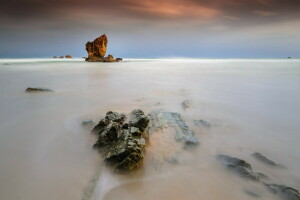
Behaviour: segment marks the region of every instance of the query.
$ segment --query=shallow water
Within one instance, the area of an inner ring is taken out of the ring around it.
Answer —
[[[48,59],[0,59],[0,199],[20,199],[24,200],[41,199],[49,199],[80,200],[98,172],[100,176],[90,199],[184,199],[188,200],[199,199],[254,199],[243,191],[250,190],[260,195],[260,199],[279,199],[264,188],[262,184],[244,180],[223,168],[216,160],[216,155],[221,153],[245,159],[252,164],[253,169],[269,176],[272,183],[284,184],[300,189],[300,126],[299,122],[300,104],[300,60],[232,60],[162,59],[156,60],[130,59],[120,63],[86,63],[81,59],[58,60]],[[92,119],[97,123],[109,110],[128,113],[135,108],[140,108],[147,112],[158,109],[180,112],[201,143],[196,149],[184,150],[174,139],[174,131],[167,129],[153,132],[147,149],[143,166],[134,173],[126,176],[112,174],[110,170],[102,166],[102,157],[91,148],[97,138],[89,132],[89,127],[82,127],[81,122],[86,119]],[[250,155],[255,152],[260,152],[281,165],[285,168],[272,168],[256,160]],[[43,87],[53,89],[53,93],[24,93],[26,87]],[[196,126],[192,121],[201,119],[210,122],[212,127]],[[182,103],[185,99],[191,101],[191,109],[183,110]]]

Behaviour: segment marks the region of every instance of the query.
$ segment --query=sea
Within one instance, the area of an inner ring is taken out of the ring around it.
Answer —
[[[270,192],[264,183],[273,183],[300,189],[300,59],[191,59],[183,58],[161,59],[126,59],[118,63],[89,63],[80,58],[72,59],[0,59],[0,200],[32,200],[36,199],[51,200],[141,200],[170,200],[197,200],[201,199],[218,200],[250,200],[258,198],[262,200],[281,200],[280,195]],[[199,142],[198,146],[192,149],[178,148],[172,128],[166,127],[153,133],[147,145],[143,164],[136,171],[126,174],[117,174],[103,162],[103,155],[92,147],[98,137],[90,130],[110,111],[129,114],[133,109],[141,109],[146,113],[157,110],[180,113],[185,122],[194,133]],[[220,153],[247,161],[252,167],[253,171],[265,174],[268,178],[263,182],[251,181],[240,176],[222,165],[217,158]],[[259,153],[278,164],[278,168],[254,158],[253,153]],[[31,93],[25,92],[27,87],[37,87],[50,88],[53,92],[41,92]],[[83,125],[83,120],[92,120],[93,124]],[[184,109],[183,101],[189,102],[189,109]]]

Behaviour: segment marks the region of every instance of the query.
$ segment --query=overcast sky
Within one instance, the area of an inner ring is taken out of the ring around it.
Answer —
[[[300,57],[300,0],[104,0],[0,0],[0,57],[49,57],[70,54],[77,57],[86,56],[85,43],[94,39],[104,33],[108,36],[108,49],[107,53],[112,54],[116,57],[145,58],[172,57],[228,58],[271,58]]]

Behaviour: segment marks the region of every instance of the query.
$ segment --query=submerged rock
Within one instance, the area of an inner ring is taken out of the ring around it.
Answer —
[[[227,168],[242,177],[256,181],[259,181],[260,179],[259,175],[256,173],[252,171],[252,168],[250,164],[244,160],[242,160],[238,158],[232,157],[225,155],[218,155],[217,157],[220,162]]]
[[[53,90],[47,88],[35,87],[37,88],[29,87],[26,89],[26,92],[53,92]]]
[[[184,110],[186,110],[190,109],[192,104],[189,100],[186,100],[182,102],[182,106]]]
[[[283,200],[300,200],[300,195],[299,190],[294,189],[294,188],[283,185],[271,184],[265,184],[265,185],[269,190],[271,192],[275,194],[279,194]]]
[[[201,126],[207,128],[211,128],[212,125],[210,125],[212,124],[204,120],[193,120],[194,124],[197,126]]]
[[[119,58],[115,59],[112,55],[108,55],[106,58],[105,56],[107,48],[108,40],[107,36],[104,34],[102,35],[94,40],[95,41],[91,42],[90,41],[86,43],[86,49],[88,53],[88,58],[87,56],[86,61],[91,62],[117,62],[122,60],[122,58]]]
[[[158,129],[156,128],[161,128],[170,127],[174,129],[175,129],[176,133],[175,138],[178,142],[182,142],[183,143],[183,147],[186,148],[197,146],[199,142],[195,136],[193,131],[189,129],[185,122],[182,118],[180,114],[181,113],[161,111],[160,110],[156,111],[152,111],[149,115],[151,120],[151,128]]]
[[[253,157],[262,162],[269,165],[274,166],[280,166],[277,164],[273,161],[268,158],[260,153],[255,152],[257,153],[252,154]]]
[[[143,137],[143,133],[147,127],[150,119],[146,116],[142,110],[135,110],[130,113],[130,118],[128,123],[124,123],[126,119],[125,115],[110,111],[106,114],[105,118],[100,121],[98,125],[94,127],[93,131],[98,133],[98,140],[94,147],[101,150],[105,155],[105,161],[113,167],[116,172],[125,171],[131,171],[140,166],[142,162],[144,157],[145,140]]]
[[[84,120],[82,121],[82,125],[85,126],[94,125],[94,124],[93,120],[87,119],[89,120]]]

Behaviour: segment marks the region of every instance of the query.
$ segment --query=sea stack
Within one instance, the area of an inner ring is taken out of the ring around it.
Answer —
[[[94,40],[95,41],[91,42],[90,41],[86,43],[86,49],[88,53],[88,58],[86,58],[86,61],[91,62],[117,62],[122,60],[122,58],[117,58],[115,59],[112,55],[108,55],[106,58],[105,56],[107,48],[108,40],[107,36],[104,34],[102,35]]]

